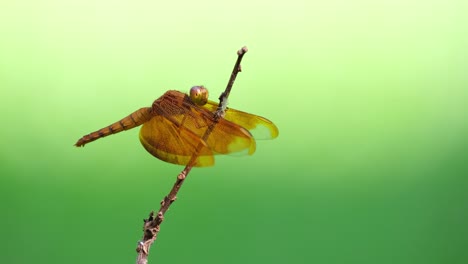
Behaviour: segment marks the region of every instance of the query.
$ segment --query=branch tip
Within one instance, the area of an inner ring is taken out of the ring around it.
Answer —
[[[248,50],[249,49],[245,46],[243,46],[239,51],[238,49],[237,53],[239,56],[245,54]]]

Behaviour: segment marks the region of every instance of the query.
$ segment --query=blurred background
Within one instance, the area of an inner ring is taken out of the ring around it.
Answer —
[[[225,87],[240,47],[247,45],[249,49],[230,97],[230,107],[268,117],[279,127],[280,136],[272,141],[258,141],[255,155],[247,157],[218,156],[214,167],[193,170],[168,213],[157,241],[151,249],[150,263],[468,263],[468,227],[468,106],[468,5],[466,1],[360,1],[234,1],[127,1],[53,0],[35,1],[19,0],[0,3],[0,91],[2,120],[0,158],[0,263],[134,263],[136,243],[141,237],[143,220],[168,192],[182,167],[161,162],[147,153],[138,142],[138,128],[102,139],[79,149],[72,146],[80,137],[116,121],[143,106],[148,106],[168,89],[187,91],[193,85],[206,85],[215,100]]]

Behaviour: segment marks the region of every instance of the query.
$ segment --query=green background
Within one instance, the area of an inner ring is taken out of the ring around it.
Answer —
[[[141,237],[142,222],[169,190],[182,167],[164,163],[152,157],[139,145],[138,128],[103,139],[79,149],[71,146],[83,135],[114,122],[143,106],[148,106],[168,89],[186,91],[193,85],[203,84],[209,88],[214,100],[224,89],[236,57],[235,53],[243,44],[249,47],[230,98],[230,107],[264,116],[276,122],[281,135],[273,141],[258,141],[256,154],[249,157],[218,156],[214,167],[193,170],[170,211],[150,255],[151,263],[468,263],[468,136],[468,5],[466,1],[237,1],[127,1],[59,0],[35,1],[19,0],[0,3],[0,94],[1,100],[0,263],[134,263],[136,243]]]

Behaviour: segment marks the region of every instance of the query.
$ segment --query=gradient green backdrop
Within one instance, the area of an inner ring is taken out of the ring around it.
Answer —
[[[141,237],[142,221],[169,190],[182,167],[164,163],[152,157],[140,146],[137,129],[106,138],[79,149],[72,146],[81,136],[111,123],[144,106],[148,106],[168,89],[188,90],[192,85],[202,84],[210,88],[212,98],[216,98],[225,86],[236,57],[235,51],[245,44],[250,48],[230,98],[231,107],[265,116],[274,121],[281,131],[277,140],[258,142],[256,155],[249,157],[218,157],[216,167],[193,170],[166,218],[159,237],[151,252],[151,263],[468,263],[468,57],[468,5],[466,1],[258,1],[129,1],[59,0],[35,1],[19,0],[0,3],[0,94],[1,98],[0,263],[134,263],[136,243]]]

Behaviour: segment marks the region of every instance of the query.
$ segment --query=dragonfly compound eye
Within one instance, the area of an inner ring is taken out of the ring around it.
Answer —
[[[190,97],[193,103],[194,103],[197,105],[202,106],[206,104],[208,100],[208,90],[203,86],[193,86],[190,90]]]

